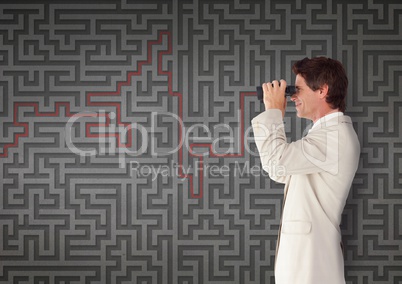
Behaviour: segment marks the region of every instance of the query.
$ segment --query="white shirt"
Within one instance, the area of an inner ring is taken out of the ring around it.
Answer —
[[[324,123],[329,120],[333,118],[342,116],[344,115],[343,112],[341,112],[337,111],[339,112],[334,112],[326,115],[322,117],[315,122],[312,127],[309,131],[309,132],[313,130],[313,129],[318,127],[320,124]]]

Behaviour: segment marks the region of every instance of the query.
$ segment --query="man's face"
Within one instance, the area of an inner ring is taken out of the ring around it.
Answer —
[[[296,77],[295,84],[297,91],[291,98],[291,99],[295,104],[297,112],[297,117],[309,119],[314,121],[317,119],[319,107],[320,107],[319,103],[320,101],[318,95],[320,90],[314,91],[307,86],[305,80],[299,73]]]

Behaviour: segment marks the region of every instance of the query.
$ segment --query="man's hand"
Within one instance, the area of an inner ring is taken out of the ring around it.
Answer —
[[[286,81],[281,79],[279,83],[276,79],[272,82],[267,82],[262,85],[263,91],[263,96],[265,107],[266,110],[271,109],[278,109],[282,111],[282,115],[284,118],[286,106],[286,99],[285,95]]]

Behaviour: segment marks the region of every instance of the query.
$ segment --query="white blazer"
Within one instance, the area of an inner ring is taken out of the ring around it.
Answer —
[[[272,179],[280,183],[284,183],[284,201],[278,238],[275,265],[275,278],[276,284],[344,284],[344,261],[341,246],[341,234],[339,226],[341,221],[341,215],[359,162],[360,146],[357,136],[353,128],[350,117],[342,115],[323,122],[309,132],[307,136],[295,142],[287,143],[281,111],[276,109],[266,111],[255,117],[252,121],[255,141],[260,155],[262,165]]]

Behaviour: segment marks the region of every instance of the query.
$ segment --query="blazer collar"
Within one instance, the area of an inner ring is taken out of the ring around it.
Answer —
[[[331,114],[323,117],[319,119],[316,123],[309,131],[309,132],[314,131],[319,129],[337,125],[341,123],[348,123],[352,124],[351,118],[348,116],[342,114],[344,113],[338,114],[337,112],[337,115],[333,115]]]

